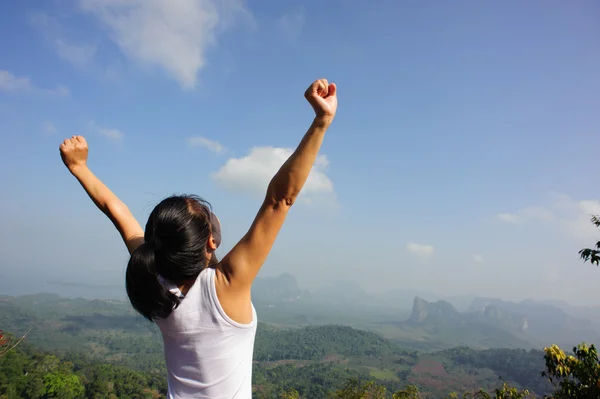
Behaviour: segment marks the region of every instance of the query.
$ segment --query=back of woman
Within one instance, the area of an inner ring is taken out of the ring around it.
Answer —
[[[246,233],[220,262],[214,254],[221,241],[220,223],[208,203],[195,196],[174,196],[164,199],[153,209],[143,230],[126,205],[93,174],[87,165],[88,147],[84,137],[74,136],[60,144],[62,160],[99,209],[109,217],[121,235],[131,255],[127,266],[125,282],[128,298],[136,311],[160,327],[164,343],[164,353],[168,371],[168,398],[252,399],[252,360],[257,323],[257,315],[251,300],[251,286],[270,251],[291,207],[295,202],[307,179],[321,146],[325,133],[332,122],[337,108],[336,86],[323,79],[314,82],[304,94],[316,113],[314,120],[296,149],[271,180],[263,202],[252,224]]]
[[[257,325],[255,311],[253,311],[253,321],[248,324],[238,323],[229,318],[220,306],[215,287],[215,269],[206,268],[200,274],[194,285],[190,288],[178,307],[165,319],[160,319],[155,322],[160,328],[164,343],[164,351],[168,372],[169,398],[193,398],[199,392],[210,398],[249,398],[248,394],[251,390],[252,359]]]

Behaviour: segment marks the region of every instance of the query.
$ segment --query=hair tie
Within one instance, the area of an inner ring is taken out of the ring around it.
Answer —
[[[179,298],[183,298],[185,296],[184,295],[180,290],[176,284],[165,278],[159,274],[158,273],[157,278],[159,283],[166,289],[171,293]]]

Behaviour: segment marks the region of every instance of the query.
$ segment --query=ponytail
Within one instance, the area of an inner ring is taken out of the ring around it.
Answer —
[[[139,246],[132,254],[127,266],[126,273],[126,291],[133,308],[148,320],[153,321],[157,319],[163,319],[168,317],[174,308],[178,306],[180,302],[179,298],[170,292],[159,282],[156,261],[155,249],[152,242],[146,242]]]
[[[171,292],[176,290],[169,285],[195,280],[203,269],[212,261],[216,261],[214,254],[208,259],[207,254],[207,243],[212,232],[214,240],[220,245],[220,225],[218,219],[212,213],[208,203],[196,196],[171,196],[160,202],[152,211],[147,222],[144,234],[145,243],[139,246],[132,254],[127,266],[126,275],[126,290],[130,301],[135,310],[150,321],[167,318],[180,303],[179,297]]]

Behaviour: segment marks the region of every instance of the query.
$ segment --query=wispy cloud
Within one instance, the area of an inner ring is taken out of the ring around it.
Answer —
[[[479,264],[484,263],[484,259],[482,255],[478,254],[473,254],[472,257],[474,262]]]
[[[93,121],[89,121],[88,124],[89,128],[93,131],[104,136],[109,139],[113,141],[122,141],[125,136],[120,130],[113,128],[107,128],[99,126]]]
[[[211,177],[220,185],[229,190],[242,193],[263,195],[271,179],[292,153],[293,149],[272,147],[253,147],[247,156],[238,158],[231,158],[216,172]],[[333,183],[326,174],[328,163],[327,155],[319,155],[312,169],[305,185],[298,199],[300,202],[326,204],[335,204],[336,200]]]
[[[90,64],[94,59],[96,52],[96,46],[87,44],[78,45],[67,43],[61,39],[57,39],[56,42],[57,54],[63,59],[78,67],[82,67]]]
[[[575,200],[566,195],[554,193],[550,196],[550,201],[543,205],[527,207],[519,210],[513,213],[503,213],[496,215],[496,219],[505,222],[514,224],[527,223],[539,223],[544,222],[548,226],[552,226],[557,227],[569,236],[582,239],[592,239],[597,238],[599,234],[598,230],[590,221],[591,215],[600,215],[600,200]]]
[[[432,245],[423,244],[419,244],[412,242],[410,242],[406,245],[406,249],[412,254],[422,259],[428,259],[434,254],[435,250]]]
[[[598,239],[600,235],[598,228],[591,223],[591,215],[600,215],[600,201],[596,200],[583,200],[579,201],[573,201],[572,205],[574,209],[575,217],[574,217],[565,223],[570,234],[577,238],[581,238],[583,240],[589,240]]]
[[[302,6],[289,11],[284,14],[277,20],[276,25],[277,30],[288,40],[295,40],[299,38],[302,33],[305,23],[305,10]]]
[[[550,220],[554,217],[553,213],[549,210],[542,207],[537,206],[533,207],[529,207],[521,209],[513,213],[501,213],[496,215],[496,219],[497,219],[503,222],[518,224],[529,220],[545,221]]]
[[[211,140],[201,136],[194,136],[186,139],[188,146],[193,147],[199,146],[204,147],[218,154],[222,153],[225,149],[222,144],[217,141]]]
[[[84,43],[75,43],[67,39],[63,28],[60,22],[56,19],[42,12],[37,12],[30,15],[29,20],[29,24],[34,28],[41,32],[47,41],[54,49],[59,57],[77,67],[82,67],[91,64],[95,57],[97,49],[95,45]]]
[[[509,223],[518,223],[519,221],[519,219],[517,215],[516,214],[506,213],[501,213],[497,215],[496,214],[496,218],[501,221]]]
[[[27,92],[48,95],[53,96],[64,97],[69,95],[69,89],[63,85],[59,85],[54,89],[50,89],[40,88],[34,85],[28,77],[19,77],[6,70],[0,70],[0,91],[11,92]]]
[[[25,77],[18,77],[5,70],[0,70],[0,90],[5,91],[26,91],[31,90],[33,86],[29,79]]]
[[[124,55],[133,61],[158,67],[164,70],[176,79],[184,89],[191,89],[196,86],[198,73],[205,63],[205,52],[208,47],[215,44],[217,34],[229,26],[234,17],[241,15],[250,15],[243,0],[179,0],[175,1],[155,0],[134,0],[130,1],[114,0],[79,0],[82,10],[95,16],[109,32],[109,37],[113,40]]]

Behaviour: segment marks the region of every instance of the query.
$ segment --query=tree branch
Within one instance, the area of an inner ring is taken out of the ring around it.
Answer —
[[[1,352],[0,353],[0,357],[2,357],[11,350],[15,348],[17,346],[24,340],[31,330],[33,328],[29,328],[22,337],[19,338],[15,344],[10,347],[7,348]]]

